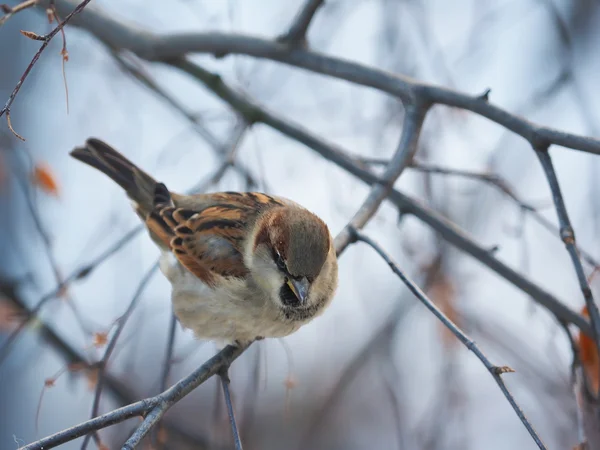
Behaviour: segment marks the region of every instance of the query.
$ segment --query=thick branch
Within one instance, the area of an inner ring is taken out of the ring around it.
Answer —
[[[75,22],[91,32],[99,39],[114,48],[127,49],[147,60],[168,61],[181,58],[190,53],[210,53],[220,56],[231,54],[240,54],[273,60],[380,90],[399,97],[403,102],[412,103],[417,98],[424,102],[443,104],[469,110],[489,119],[523,137],[535,147],[550,143],[600,155],[600,140],[576,135],[538,125],[489,103],[485,95],[467,95],[453,90],[422,83],[408,77],[394,74],[353,62],[307,50],[290,47],[278,42],[246,35],[214,32],[158,35],[117,20],[97,7],[91,6]],[[59,11],[69,10],[75,4],[74,0],[55,0]],[[48,0],[40,2],[46,6]]]

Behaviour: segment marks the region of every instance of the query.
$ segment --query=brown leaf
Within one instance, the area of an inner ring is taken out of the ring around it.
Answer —
[[[453,284],[449,277],[440,272],[430,288],[428,294],[432,300],[451,321],[458,326],[460,326],[460,318],[456,306],[456,300],[455,289]],[[442,341],[446,346],[457,345],[458,341],[452,332],[440,323]]]
[[[593,339],[580,332],[579,335],[579,341],[580,359],[586,376],[590,383],[590,388],[594,393],[598,392],[600,381],[599,365],[600,361],[598,351]],[[586,305],[582,309],[581,313],[584,317],[589,318],[589,314]]]
[[[86,376],[88,383],[88,389],[90,390],[94,390],[98,382],[99,370],[98,368],[93,368],[95,369],[91,369],[86,372]]]
[[[75,362],[68,365],[68,370],[71,372],[78,372],[83,370],[86,369],[87,365],[83,362]]]
[[[34,168],[32,176],[32,181],[34,185],[35,185],[45,192],[53,196],[58,197],[59,195],[59,191],[58,184],[54,175],[52,171],[49,166],[43,163],[38,163]]]
[[[95,332],[93,336],[93,344],[96,348],[100,348],[106,345],[108,340],[108,333],[104,332]]]
[[[286,388],[286,390],[293,389],[297,386],[297,381],[294,377],[290,375],[284,380],[284,385]]]
[[[24,318],[23,312],[11,301],[6,298],[0,293],[0,331],[12,331]]]

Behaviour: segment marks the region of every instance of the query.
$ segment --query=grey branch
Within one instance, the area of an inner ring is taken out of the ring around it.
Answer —
[[[441,322],[447,328],[471,351],[472,351],[483,364],[492,376],[513,408],[519,418],[528,431],[535,442],[540,449],[546,449],[546,448],[510,392],[504,383],[501,376],[504,373],[514,372],[514,370],[506,366],[497,366],[491,363],[474,341],[470,338],[457,326],[427,297],[425,293],[402,272],[398,266],[386,252],[374,241],[357,230],[352,230],[354,238],[367,244],[373,248],[385,261],[396,275],[404,282],[409,289]]]
[[[395,204],[402,212],[412,214],[436,231],[446,240],[472,256],[530,296],[537,302],[552,312],[559,320],[574,324],[591,336],[591,329],[587,320],[566,306],[552,295],[497,259],[490,251],[475,242],[457,226],[434,211],[396,190],[391,190],[387,199]],[[312,134],[300,125],[284,120],[247,97],[231,88],[218,76],[186,60],[173,62],[175,65],[203,83],[217,95],[246,117],[250,121],[263,123],[312,149],[326,159],[339,166],[369,185],[386,183],[384,179],[356,164],[347,151]]]
[[[427,106],[419,103],[413,105],[409,105],[406,112],[400,142],[394,156],[386,168],[381,181],[374,184],[367,198],[352,219],[346,228],[336,237],[335,244],[338,253],[345,249],[350,242],[351,233],[350,229],[362,229],[378,210],[380,205],[389,195],[394,183],[401,174],[404,169],[411,161],[416,151],[421,129],[427,110]]]
[[[324,0],[306,0],[305,4],[296,16],[288,32],[278,38],[279,42],[285,43],[296,46],[306,47],[306,35],[311,22],[312,21],[317,10],[324,4]]]
[[[521,136],[537,149],[555,144],[600,155],[600,141],[537,125],[489,103],[487,95],[468,95],[449,89],[428,85],[401,75],[397,75],[349,61],[288,45],[276,40],[268,40],[239,34],[211,33],[172,34],[160,36],[119,21],[93,6],[77,17],[77,24],[88,30],[109,47],[121,50],[128,50],[147,60],[162,62],[178,68],[202,83],[239,113],[248,125],[261,122],[304,144],[373,187],[367,199],[350,223],[336,239],[336,249],[340,254],[351,240],[354,232],[368,222],[386,198],[405,213],[411,213],[438,232],[447,240],[488,266],[551,311],[560,321],[574,323],[588,334],[592,331],[588,322],[545,291],[499,261],[487,250],[478,245],[453,224],[393,188],[393,183],[409,163],[415,151],[425,115],[433,104],[442,104],[472,111],[497,123]],[[191,62],[187,57],[190,53],[209,53],[220,56],[239,54],[276,61],[383,91],[401,99],[407,111],[401,140],[395,156],[381,177],[357,164],[345,151],[315,136],[300,126],[280,118],[241,93],[230,87],[218,76]],[[23,448],[48,448],[136,415],[143,415],[145,419],[125,445],[126,450],[134,448],[172,405],[217,372],[226,367],[245,350],[235,347],[228,347],[193,373],[156,397],[119,409]],[[492,365],[474,343],[454,326],[453,331],[462,342],[479,357],[496,381],[540,448],[544,447],[505,386],[500,376],[506,369]],[[377,245],[360,234],[354,234],[373,246],[418,297],[448,326],[452,325],[402,273]],[[320,2],[308,2],[298,17],[298,29],[306,29]],[[70,10],[76,3],[72,0],[55,0],[58,11]],[[560,218],[562,209],[557,205]],[[49,2],[40,1],[43,7]]]
[[[180,58],[192,53],[209,53],[217,55],[238,54],[273,60],[383,91],[398,97],[404,102],[413,103],[417,98],[426,103],[447,105],[471,111],[489,119],[521,136],[538,149],[549,143],[600,155],[600,140],[581,136],[538,125],[492,104],[483,95],[469,95],[453,90],[423,83],[406,76],[394,74],[357,63],[307,50],[294,48],[274,41],[241,34],[212,32],[158,35],[114,18],[93,4],[75,19],[74,23],[86,29],[110,47],[129,50],[144,59],[155,61],[169,61]],[[77,2],[73,0],[56,0],[56,6],[59,12],[70,11]],[[48,4],[47,0],[39,3],[44,7]]]
[[[89,433],[129,419],[136,416],[144,416],[144,420],[136,432],[125,445],[123,449],[133,449],[148,432],[150,428],[169,408],[223,368],[228,366],[243,353],[247,347],[238,347],[228,346],[189,375],[159,395],[132,404],[115,410],[22,447],[18,450],[46,450],[65,443]]]
[[[547,178],[552,195],[559,222],[560,230],[560,236],[564,243],[572,261],[579,284],[582,291],[590,318],[592,327],[592,334],[597,348],[600,348],[600,314],[591,289],[584,271],[576,244],[575,234],[571,224],[551,158],[548,147],[540,148],[534,148]]]

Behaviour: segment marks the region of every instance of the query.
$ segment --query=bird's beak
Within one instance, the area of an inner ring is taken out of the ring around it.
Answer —
[[[310,285],[306,277],[301,278],[303,279],[297,280],[291,278],[286,282],[292,291],[296,296],[302,305],[306,302]]]

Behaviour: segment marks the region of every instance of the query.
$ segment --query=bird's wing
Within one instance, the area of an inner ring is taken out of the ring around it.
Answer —
[[[163,184],[155,190],[155,208],[147,215],[146,224],[150,231],[154,235],[171,250],[182,265],[208,285],[214,284],[216,276],[244,278],[248,272],[243,260],[243,247],[247,234],[262,210],[283,204],[277,199],[262,193],[247,193],[229,192],[191,196],[183,196],[169,193]]]

